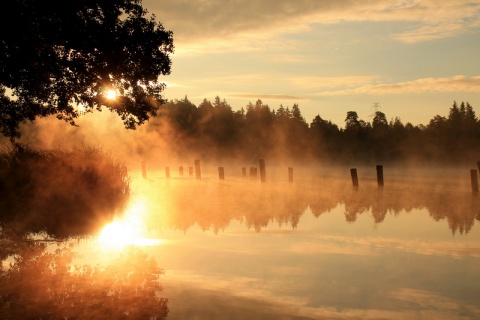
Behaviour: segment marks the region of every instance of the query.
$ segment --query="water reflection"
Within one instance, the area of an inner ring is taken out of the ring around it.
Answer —
[[[168,315],[167,298],[160,298],[156,295],[163,289],[158,281],[160,275],[165,272],[157,266],[157,262],[138,249],[130,247],[122,251],[106,265],[98,265],[80,264],[76,261],[79,257],[74,244],[59,244],[53,247],[37,241],[22,241],[8,246],[3,238],[0,248],[0,257],[3,262],[0,275],[0,319],[153,319],[163,319]]]
[[[113,214],[107,212],[104,218],[98,212],[78,209],[71,212],[65,210],[51,211],[48,216],[33,209],[27,217],[23,214],[3,214],[0,223],[0,319],[165,319],[168,313],[167,298],[159,296],[163,288],[159,281],[164,272],[155,260],[139,247],[146,245],[158,244],[160,240],[154,239],[142,238],[142,215],[144,211],[140,203],[134,203],[123,215],[110,222],[106,219]],[[86,252],[82,249],[86,243],[93,244],[96,249]],[[104,247],[114,246],[117,250],[103,251]],[[102,255],[109,258],[98,261],[97,257]],[[106,224],[102,231],[101,226]]]
[[[223,230],[233,221],[243,221],[248,228],[252,228],[259,232],[270,224],[289,225],[295,229],[302,215],[309,209],[316,218],[340,206],[344,206],[345,222],[355,222],[359,215],[370,215],[376,225],[381,223],[390,215],[407,214],[414,210],[427,210],[434,221],[444,221],[453,234],[468,234],[475,222],[480,220],[480,197],[467,190],[453,190],[449,188],[437,188],[433,190],[427,187],[398,184],[381,189],[375,188],[367,188],[353,189],[349,183],[316,184],[312,183],[259,185],[254,183],[231,182],[227,184],[221,184],[205,182],[192,184],[191,181],[163,181],[159,179],[155,182],[137,181],[151,206],[150,221],[146,224],[151,228],[168,227],[185,231],[195,225],[199,225],[203,231],[211,229],[217,232]]]
[[[89,230],[74,225],[65,231],[36,220],[27,225],[11,220],[0,223],[0,319],[30,318],[39,319],[68,318],[122,318],[141,319],[170,317],[174,319],[270,319],[274,318],[295,319],[417,319],[435,317],[474,319],[480,315],[478,276],[480,265],[480,241],[475,223],[480,219],[480,199],[467,190],[446,188],[427,189],[420,186],[388,185],[382,189],[368,185],[354,190],[348,182],[336,181],[263,184],[239,180],[220,183],[215,180],[162,179],[150,174],[149,180],[132,179],[133,196],[123,215],[109,221],[88,221]],[[56,217],[65,222],[69,217]]]

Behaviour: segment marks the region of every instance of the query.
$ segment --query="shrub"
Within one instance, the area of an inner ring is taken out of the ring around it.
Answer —
[[[92,231],[104,220],[109,219],[125,206],[130,193],[128,172],[125,165],[99,149],[86,147],[72,150],[54,150],[40,151],[31,147],[18,144],[0,154],[0,221],[4,233],[8,231],[23,235],[31,232],[36,233],[45,232],[50,236],[62,238],[74,235],[85,235]]]

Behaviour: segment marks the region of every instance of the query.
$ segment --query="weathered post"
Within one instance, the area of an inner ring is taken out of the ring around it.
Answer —
[[[218,167],[219,176],[219,180],[224,180],[224,167]]]
[[[255,167],[250,167],[250,176],[251,178],[255,178],[257,175],[257,168]]]
[[[245,177],[246,177],[246,167],[242,167],[242,176]]]
[[[478,185],[477,170],[475,169],[471,169],[470,172],[471,178],[471,182],[472,192],[474,193],[478,193],[479,190]]]
[[[351,168],[350,171],[351,175],[352,183],[354,187],[358,187],[358,180],[357,169],[355,168]]]
[[[165,168],[165,174],[167,179],[171,178],[170,177],[170,169],[167,165]]]
[[[141,162],[142,172],[142,177],[145,178],[146,178],[146,162],[144,161]]]
[[[384,165],[377,165],[376,167],[377,175],[377,179],[378,185],[379,187],[383,187],[384,185],[383,166]]]
[[[182,176],[183,176],[183,170],[184,172],[183,167],[184,166],[180,166],[179,169],[179,175]]]
[[[201,179],[200,161],[201,160],[196,159],[195,162],[195,171],[196,179],[199,180]]]
[[[291,184],[293,181],[293,169],[292,167],[288,167],[288,179]]]
[[[259,159],[259,163],[260,171],[261,182],[264,183],[266,182],[266,175],[265,164],[265,160],[263,159]]]
[[[193,167],[189,167],[189,176],[193,176]]]

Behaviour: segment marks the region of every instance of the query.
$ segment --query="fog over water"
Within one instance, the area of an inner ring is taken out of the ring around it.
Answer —
[[[62,221],[55,224],[34,220],[43,216],[31,210],[29,224],[18,227],[14,221],[2,222],[0,250],[2,260],[1,295],[21,298],[9,302],[9,309],[1,309],[5,318],[28,316],[48,318],[52,315],[89,318],[94,313],[100,318],[129,314],[132,318],[163,317],[174,319],[275,319],[477,319],[480,315],[478,273],[480,266],[480,196],[472,191],[470,173],[477,163],[446,167],[429,163],[411,164],[383,164],[384,187],[378,186],[375,164],[356,163],[355,159],[341,164],[298,160],[294,157],[266,157],[266,182],[260,182],[260,172],[254,177],[250,176],[250,168],[259,168],[258,154],[237,158],[232,154],[220,158],[216,150],[207,159],[194,152],[186,154],[183,139],[166,126],[161,133],[150,134],[147,126],[126,132],[119,120],[105,112],[86,116],[77,128],[49,119],[38,120],[35,126],[27,129],[21,141],[43,149],[68,148],[94,145],[127,164],[131,194],[126,205],[101,219],[102,213],[89,215],[88,228],[68,229],[72,236],[58,231],[69,224],[68,213],[57,217],[52,211],[50,221]],[[358,171],[359,187],[353,187],[350,170],[354,166]],[[201,179],[195,178],[194,159],[200,159]],[[219,179],[219,167],[224,167],[224,180]],[[293,179],[289,182],[288,167],[293,168]],[[66,172],[58,176],[68,180],[70,173]],[[145,178],[141,171],[145,160]]]

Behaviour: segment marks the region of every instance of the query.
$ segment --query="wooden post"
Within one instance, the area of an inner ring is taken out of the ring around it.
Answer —
[[[193,167],[189,167],[189,176],[193,176]]]
[[[195,162],[195,175],[197,180],[200,180],[201,178],[200,161],[201,160],[196,159]]]
[[[291,184],[293,181],[293,169],[292,167],[288,167],[288,179]]]
[[[477,161],[477,168],[480,173],[480,161]]]
[[[242,167],[242,176],[245,177],[246,177],[246,167]]]
[[[255,178],[257,175],[257,168],[255,167],[250,167],[250,177]]]
[[[146,162],[144,161],[141,162],[142,172],[142,177],[145,178],[146,178]]]
[[[471,178],[471,182],[472,192],[474,193],[478,193],[479,190],[478,185],[477,170],[475,169],[471,169],[470,172]]]
[[[377,175],[377,179],[378,185],[379,187],[383,187],[384,185],[383,166],[381,165],[377,165],[376,167]]]
[[[355,168],[351,168],[350,171],[351,175],[352,183],[354,187],[358,187],[358,180],[357,169]]]
[[[184,172],[183,167],[184,166],[180,166],[179,169],[179,175],[182,176],[183,176],[183,170]]]
[[[171,178],[170,177],[170,169],[167,165],[165,168],[165,174],[167,179]]]
[[[220,180],[224,180],[224,167],[218,167],[219,177]]]
[[[264,183],[266,182],[266,175],[265,164],[265,160],[263,159],[259,159],[259,163],[260,171],[261,182]]]

